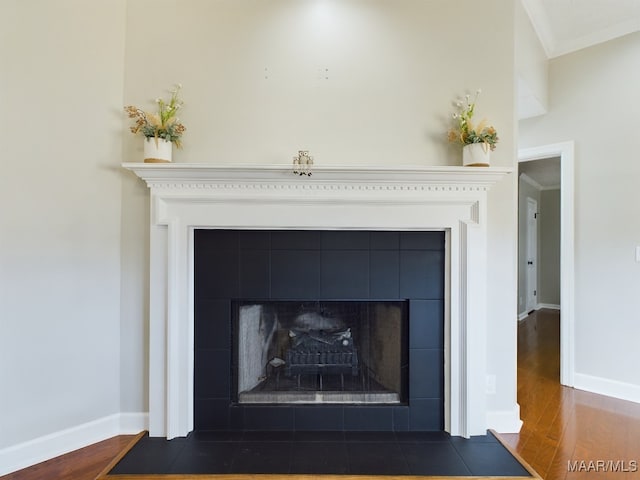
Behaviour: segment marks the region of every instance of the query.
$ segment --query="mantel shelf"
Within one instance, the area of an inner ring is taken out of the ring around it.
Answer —
[[[313,165],[312,176],[301,176],[293,174],[291,165],[221,164],[189,163],[123,163],[123,167],[132,171],[151,186],[160,186],[164,183],[173,184],[177,182],[192,184],[226,181],[230,182],[287,183],[295,182],[316,184],[321,183],[371,183],[392,184],[403,183],[431,185],[464,185],[488,188],[515,169],[511,167],[472,167],[450,166],[371,166],[364,165],[330,166]]]

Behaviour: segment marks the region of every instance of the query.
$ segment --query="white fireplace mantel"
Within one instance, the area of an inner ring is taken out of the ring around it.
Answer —
[[[311,177],[294,175],[290,166],[255,165],[164,164],[125,163],[124,166],[146,182],[151,192],[149,425],[150,435],[171,438],[188,434],[193,428],[193,360],[194,356],[193,307],[193,233],[196,228],[255,229],[439,230],[446,232],[445,363],[445,429],[454,435],[468,436],[487,433],[487,413],[485,390],[486,364],[486,213],[487,193],[490,187],[511,172],[513,168],[424,167],[315,166]]]

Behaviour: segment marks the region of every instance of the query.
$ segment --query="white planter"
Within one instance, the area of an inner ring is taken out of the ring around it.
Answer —
[[[491,153],[490,145],[485,143],[474,143],[463,146],[463,166],[490,166],[490,151]]]
[[[146,137],[144,139],[144,163],[164,163],[172,161],[172,142],[160,138]]]

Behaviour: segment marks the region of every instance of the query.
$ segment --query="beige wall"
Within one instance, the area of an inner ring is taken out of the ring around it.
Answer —
[[[539,303],[549,306],[560,306],[560,246],[561,230],[560,213],[561,197],[559,189],[541,190],[540,214],[540,247]]]
[[[516,9],[515,20],[516,69],[518,86],[519,115],[528,117],[541,114],[546,112],[548,107],[548,60],[543,47],[520,0],[515,2]]]
[[[637,153],[637,106],[640,101],[640,67],[638,63],[640,52],[640,33],[635,33],[606,43],[553,59],[550,63],[550,109],[548,115],[520,122],[520,147],[525,148],[571,140],[575,140],[575,263],[575,346],[576,386],[607,392],[640,400],[640,374],[637,368],[637,339],[640,335],[640,324],[637,320],[640,307],[640,263],[635,261],[635,248],[640,242],[640,223],[638,219],[640,166]]]
[[[82,0],[4,0],[0,5],[0,129],[3,137],[0,182],[0,393],[0,449],[120,412],[120,258],[122,109],[125,0],[86,1]]]
[[[502,144],[493,157],[498,165],[513,164],[513,13],[509,1],[493,0],[484,3],[482,9],[468,16],[470,1],[456,2],[413,0],[327,0],[317,1],[277,0],[266,2],[259,0],[129,0],[128,16],[125,102],[147,105],[174,83],[182,82],[185,107],[181,116],[188,129],[184,139],[185,149],[176,153],[176,161],[216,163],[290,163],[293,155],[301,148],[309,149],[319,164],[459,164],[461,154],[443,142],[455,98],[482,87],[483,92],[477,114],[491,119],[502,134]],[[133,160],[140,158],[140,140],[126,136],[125,158]],[[470,53],[479,39],[483,42],[476,55]],[[171,18],[170,32],[158,27]],[[487,30],[481,18],[491,19],[492,28]],[[491,51],[491,62],[483,52]]]

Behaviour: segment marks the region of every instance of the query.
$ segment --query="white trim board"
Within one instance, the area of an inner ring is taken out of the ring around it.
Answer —
[[[536,306],[536,310],[544,309],[561,310],[561,306],[556,304],[540,303]]]
[[[487,197],[490,187],[512,172],[513,168],[488,167],[480,169],[446,166],[415,167],[314,166],[313,177],[292,176],[290,165],[130,164],[122,165],[137,174],[151,188],[150,245],[150,311],[149,432],[151,436],[171,438],[187,435],[194,427],[193,376],[194,308],[193,304],[194,234],[195,229],[364,230],[417,231],[434,230],[447,232],[447,296],[445,300],[445,393],[444,429],[453,435],[471,436],[485,433],[488,427],[485,386],[486,366],[486,343]]]
[[[491,411],[487,412],[487,423],[490,429],[494,430],[499,433],[515,433],[519,432],[524,422],[520,418],[520,408],[519,404],[516,404],[513,409],[501,411]]]
[[[543,186],[528,175],[525,173],[520,173],[519,177],[522,181],[526,183],[535,189],[539,191],[543,190]]]
[[[540,303],[536,305],[535,310],[536,311],[543,309],[561,310],[561,305],[542,303]],[[518,316],[518,321],[521,321],[525,319],[530,313],[530,311],[526,310],[524,311],[519,313]]]
[[[574,388],[623,400],[640,403],[640,385],[637,385],[584,374],[574,373]]]
[[[0,476],[5,475],[70,452],[113,437],[118,435],[135,434],[148,429],[148,413],[121,413],[108,416],[15,445],[0,450]]]

